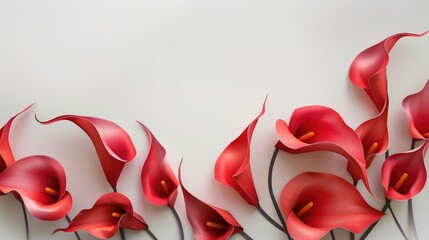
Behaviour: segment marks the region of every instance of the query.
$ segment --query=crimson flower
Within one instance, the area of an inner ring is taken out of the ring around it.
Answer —
[[[130,200],[125,196],[119,193],[113,192],[102,195],[97,201],[96,201],[92,208],[81,210],[70,223],[68,227],[63,229],[57,229],[53,232],[55,233],[59,231],[68,232],[72,232],[80,230],[84,230],[98,238],[105,239],[113,237],[120,227],[121,228],[136,230],[144,230],[148,228],[148,226],[140,215],[134,212]]]
[[[39,155],[27,157],[17,161],[3,171],[0,175],[0,191],[6,194],[10,192],[18,194],[31,214],[40,219],[50,221],[61,219],[69,212],[72,206],[72,199],[70,194],[66,190],[66,177],[65,172],[60,163],[51,157]]]
[[[386,197],[395,200],[407,200],[412,198],[418,194],[423,188],[426,182],[427,174],[424,163],[424,159],[429,143],[427,139],[423,144],[417,148],[407,152],[395,154],[386,159],[383,165],[381,176],[382,183],[386,191]]]
[[[139,123],[146,131],[149,136],[150,149],[141,172],[141,182],[146,199],[152,204],[160,206],[169,205],[169,207],[173,207],[177,197],[177,190],[179,183],[167,161],[165,158],[166,152],[162,145],[158,141],[149,129],[143,124],[139,122]]]
[[[214,173],[216,180],[225,185],[234,188],[247,203],[256,207],[259,207],[259,201],[252,176],[250,162],[250,145],[253,132],[259,119],[265,112],[265,107],[266,99],[265,99],[261,112],[248,126],[240,135],[225,148],[216,161]]]
[[[409,130],[411,134],[414,139],[425,139],[429,138],[429,111],[428,107],[429,103],[429,81],[427,81],[425,87],[419,92],[408,96],[402,101],[402,106],[407,116],[408,120],[408,124]]]
[[[290,234],[294,239],[303,240],[319,239],[331,230],[338,227],[343,228],[355,233],[359,233],[363,231],[373,223],[382,217],[383,213],[375,209],[368,205],[355,187],[343,179],[334,175],[323,173],[308,172],[298,175],[286,184],[281,193],[280,199],[280,203],[282,211],[287,220],[287,228]]]
[[[307,106],[296,109],[292,114],[289,125],[284,121],[280,119],[276,121],[276,131],[279,140],[275,147],[291,153],[301,153],[324,150],[338,153],[348,159],[348,163],[347,168],[355,181],[362,179],[366,187],[370,189],[367,177],[365,159],[362,149],[363,149],[361,141],[355,131],[348,126],[337,112],[330,108],[323,106]]]
[[[243,229],[234,217],[229,212],[206,203],[200,200],[187,191],[187,189],[183,186],[181,178],[181,164],[179,170],[179,180],[182,190],[185,202],[186,211],[187,217],[193,230],[195,238],[198,240],[223,240],[227,239],[233,234],[244,231]]]
[[[115,123],[104,119],[86,116],[68,115],[63,115],[44,122],[37,120],[39,122],[43,124],[49,124],[64,120],[71,121],[81,128],[90,138],[93,143],[99,158],[104,173],[107,180],[114,190],[116,186],[119,177],[125,164],[133,160],[136,155],[136,150],[128,133]]]

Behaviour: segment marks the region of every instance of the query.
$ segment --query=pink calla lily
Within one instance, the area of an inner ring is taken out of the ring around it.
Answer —
[[[70,223],[68,227],[63,229],[57,229],[53,232],[55,233],[59,231],[68,232],[72,232],[80,230],[84,230],[96,237],[102,239],[112,238],[120,228],[136,230],[144,230],[148,229],[148,226],[140,215],[134,212],[130,200],[122,194],[113,192],[105,194],[98,199],[92,208],[80,211],[74,219]]]
[[[206,203],[200,200],[194,196],[183,186],[181,178],[181,165],[179,168],[179,180],[182,190],[185,202],[186,211],[187,217],[193,229],[194,235],[197,240],[223,240],[227,239],[234,234],[243,231],[243,228],[229,212]]]
[[[104,173],[107,180],[114,190],[116,188],[117,182],[120,175],[125,164],[133,160],[136,155],[136,150],[128,133],[115,123],[104,119],[86,116],[68,115],[63,115],[47,121],[38,121],[43,124],[49,124],[64,120],[71,121],[81,128],[90,138],[94,145],[97,153]]]
[[[37,155],[27,157],[17,161],[3,171],[0,175],[0,191],[6,194],[10,192],[18,194],[31,214],[40,219],[50,221],[61,219],[69,212],[72,206],[72,199],[70,194],[66,190],[66,178],[64,169],[58,161],[48,156]]]
[[[319,239],[331,230],[338,227],[343,228],[355,233],[359,233],[363,231],[373,223],[382,217],[383,213],[369,206],[355,187],[340,177],[331,174],[306,172],[299,175],[286,184],[281,193],[280,198],[280,205],[283,213],[287,220],[287,228],[293,239],[300,240],[311,240]]]
[[[214,173],[215,179],[226,186],[234,188],[247,203],[256,207],[259,207],[259,201],[252,176],[250,162],[250,145],[253,132],[259,119],[265,112],[265,105],[266,101],[265,99],[261,112],[246,128],[240,135],[225,148],[216,161]]]
[[[408,126],[412,137],[419,140],[425,139],[429,138],[429,107],[428,109],[429,103],[429,81],[427,81],[423,89],[417,93],[408,96],[402,101],[402,106],[407,116],[408,120]]]
[[[167,161],[165,158],[166,152],[163,146],[158,141],[152,133],[146,126],[139,122],[139,123],[146,131],[149,137],[150,149],[141,172],[141,182],[144,194],[147,200],[154,205],[163,206],[167,205],[170,207],[174,206],[177,196],[177,190],[179,183]]]
[[[407,152],[395,154],[386,159],[382,168],[381,178],[383,186],[386,191],[386,197],[393,200],[407,200],[412,198],[418,194],[423,188],[426,182],[427,174],[424,162],[424,159],[429,143],[427,139],[423,144],[417,148]]]

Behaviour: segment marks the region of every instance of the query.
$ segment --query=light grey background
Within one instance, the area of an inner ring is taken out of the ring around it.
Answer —
[[[63,114],[91,115],[112,120],[128,131],[138,150],[137,158],[126,166],[117,189],[130,197],[137,212],[143,216],[159,239],[177,239],[178,230],[169,208],[152,206],[143,197],[140,185],[140,170],[148,149],[146,136],[135,120],[143,121],[167,149],[168,160],[175,171],[184,157],[183,180],[189,191],[205,201],[231,211],[253,239],[285,239],[282,234],[266,222],[254,208],[249,206],[234,192],[213,180],[213,168],[218,155],[256,117],[267,93],[267,112],[260,120],[254,134],[251,149],[251,164],[261,204],[271,216],[275,216],[266,185],[269,160],[276,142],[274,123],[279,118],[289,119],[294,108],[311,104],[327,105],[337,110],[353,128],[376,113],[366,95],[348,81],[348,67],[359,52],[393,34],[406,31],[419,33],[428,30],[429,1],[314,1],[190,0],[92,1],[12,1],[0,0],[0,123],[5,123],[12,115],[35,101],[35,106],[13,124],[11,140],[17,158],[37,154],[45,154],[57,158],[66,168],[69,189],[75,200],[70,216],[75,216],[79,210],[90,207],[99,196],[111,190],[104,178],[91,142],[84,132],[67,121],[43,127],[33,120],[34,112],[43,120]],[[404,97],[421,89],[428,78],[429,36],[417,39],[403,38],[392,51],[388,70],[390,102],[389,122],[391,141],[391,153],[408,150],[410,142],[406,119],[400,104]],[[295,155],[280,153],[275,170],[275,191],[279,193],[284,184],[295,175],[304,171],[330,172],[351,180],[345,170],[346,161],[337,155],[326,153]],[[24,224],[20,206],[12,196],[0,197],[0,239],[25,239]],[[67,226],[65,220],[44,222],[30,216],[31,239],[75,239],[72,233],[58,233],[51,237],[51,233],[55,228]],[[428,189],[415,198],[416,220],[421,239],[429,238],[429,230],[426,226],[429,196]],[[390,215],[386,215],[368,239],[402,239]],[[384,194],[378,177],[383,158],[377,158],[370,170],[371,185],[381,199]],[[187,239],[192,239],[192,232],[185,215],[183,198],[180,192],[176,205],[183,222]],[[408,232],[406,202],[394,202],[393,206]],[[127,240],[150,238],[146,233],[126,231]],[[362,187],[362,192],[373,207],[380,208],[383,203],[372,199]],[[343,230],[336,230],[338,239],[348,239],[348,233]],[[82,231],[82,239],[96,239]]]

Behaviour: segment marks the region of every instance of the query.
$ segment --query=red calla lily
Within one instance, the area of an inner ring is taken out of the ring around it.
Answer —
[[[425,139],[429,138],[429,107],[428,109],[429,103],[429,81],[427,81],[423,89],[417,93],[408,96],[402,101],[402,106],[407,116],[408,120],[408,125],[411,136],[415,139]]]
[[[232,235],[238,232],[242,232],[243,229],[233,216],[229,212],[206,203],[200,200],[187,191],[187,189],[183,186],[181,178],[181,164],[179,170],[179,180],[182,190],[185,202],[187,217],[193,229],[194,235],[197,240],[223,240],[227,239]]]
[[[429,143],[427,139],[423,144],[417,148],[407,152],[395,154],[386,159],[383,165],[381,176],[382,183],[386,191],[386,197],[395,200],[407,200],[412,198],[418,194],[423,188],[426,182],[427,174],[424,162],[424,159]]]
[[[292,114],[289,125],[284,121],[280,119],[276,121],[276,131],[279,140],[275,147],[291,153],[302,153],[316,151],[329,151],[338,153],[348,159],[348,163],[347,168],[355,181],[362,179],[366,187],[370,190],[366,170],[365,158],[362,149],[363,149],[361,141],[355,131],[348,126],[337,112],[330,108],[323,106],[307,106],[296,109]]]
[[[253,132],[259,119],[265,112],[265,107],[266,99],[265,99],[261,112],[248,126],[240,135],[225,148],[216,161],[214,173],[216,180],[225,185],[234,188],[247,203],[256,207],[259,207],[259,201],[252,176],[250,162],[250,145]]]
[[[0,175],[0,191],[7,193],[12,192],[18,194],[31,214],[40,219],[50,221],[61,219],[69,212],[72,206],[72,199],[70,194],[66,190],[66,177],[65,172],[60,163],[51,157],[39,155],[27,157],[17,161],[3,171]]]
[[[145,130],[149,136],[150,149],[141,172],[141,182],[144,194],[147,200],[154,205],[162,206],[169,205],[169,207],[173,207],[177,197],[177,190],[179,183],[167,161],[165,158],[166,152],[163,146],[158,141],[149,129],[143,124],[139,122],[139,123]]]
[[[148,226],[140,215],[134,212],[130,200],[125,196],[119,193],[114,192],[105,194],[98,199],[92,208],[81,210],[70,223],[68,227],[63,229],[57,229],[53,232],[55,233],[59,231],[68,232],[73,232],[79,230],[84,230],[96,237],[101,239],[105,239],[113,237],[120,227],[121,228],[136,230],[144,230],[148,228]]]
[[[286,184],[281,193],[280,198],[280,203],[282,211],[287,220],[287,228],[291,236],[297,240],[306,240],[319,239],[331,230],[338,227],[343,228],[355,233],[359,233],[363,231],[373,223],[382,217],[383,213],[369,206],[355,187],[340,177],[331,174],[308,172],[298,175]]]
[[[49,124],[64,120],[71,121],[81,128],[90,138],[94,145],[96,150],[106,178],[112,188],[116,189],[117,182],[120,175],[125,164],[133,160],[136,155],[136,150],[128,133],[115,123],[104,119],[86,116],[68,115],[63,115],[47,121],[38,121],[43,124]]]

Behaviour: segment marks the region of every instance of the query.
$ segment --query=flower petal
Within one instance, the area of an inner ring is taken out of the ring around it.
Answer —
[[[382,217],[383,213],[369,206],[355,187],[340,177],[331,174],[308,172],[298,175],[286,184],[281,193],[280,198],[280,203],[283,214],[287,217],[287,228],[289,232],[294,239],[319,239],[331,230],[338,227],[346,229],[355,233],[359,233],[363,231],[373,223]],[[311,208],[307,208],[305,212],[301,211],[311,202]]]
[[[424,139],[429,138],[429,108],[427,107],[429,104],[429,79],[426,84],[422,90],[417,93],[408,96],[402,101],[402,106],[407,116],[408,120],[408,125],[411,136],[415,139]]]
[[[395,200],[407,200],[412,198],[418,194],[423,188],[426,182],[427,174],[424,162],[424,159],[429,143],[427,139],[422,145],[417,148],[407,152],[395,154],[386,159],[383,165],[381,176],[382,183],[386,191],[386,197]],[[404,174],[406,174],[405,178],[400,185],[397,185],[399,180]]]
[[[261,112],[236,139],[229,144],[220,155],[216,161],[214,173],[216,180],[225,185],[234,188],[248,204],[258,207],[259,205],[259,201],[252,176],[250,162],[250,145],[253,132],[259,119],[265,112],[265,107],[266,99],[265,99]]]
[[[66,178],[64,170],[58,161],[48,156],[37,155],[27,157],[17,161],[5,170],[0,176],[0,191],[5,193],[16,192],[21,197],[30,213],[36,217],[43,220],[57,220],[64,217],[70,210],[72,206],[72,200],[70,195],[66,190]],[[52,189],[56,194],[50,194],[45,188]]]
[[[163,146],[158,141],[149,129],[143,124],[139,122],[139,123],[145,130],[149,136],[150,149],[141,172],[141,182],[144,194],[147,200],[154,205],[163,206],[167,205],[173,207],[177,197],[177,190],[179,183],[167,161],[165,158],[166,152]]]
[[[43,124],[51,124],[63,120],[67,120],[74,123],[87,133],[94,145],[104,172],[105,176],[112,188],[115,188],[119,177],[125,164],[133,160],[136,155],[136,150],[128,133],[115,123],[104,119],[86,116],[68,115],[63,115],[47,121],[38,121]]]

